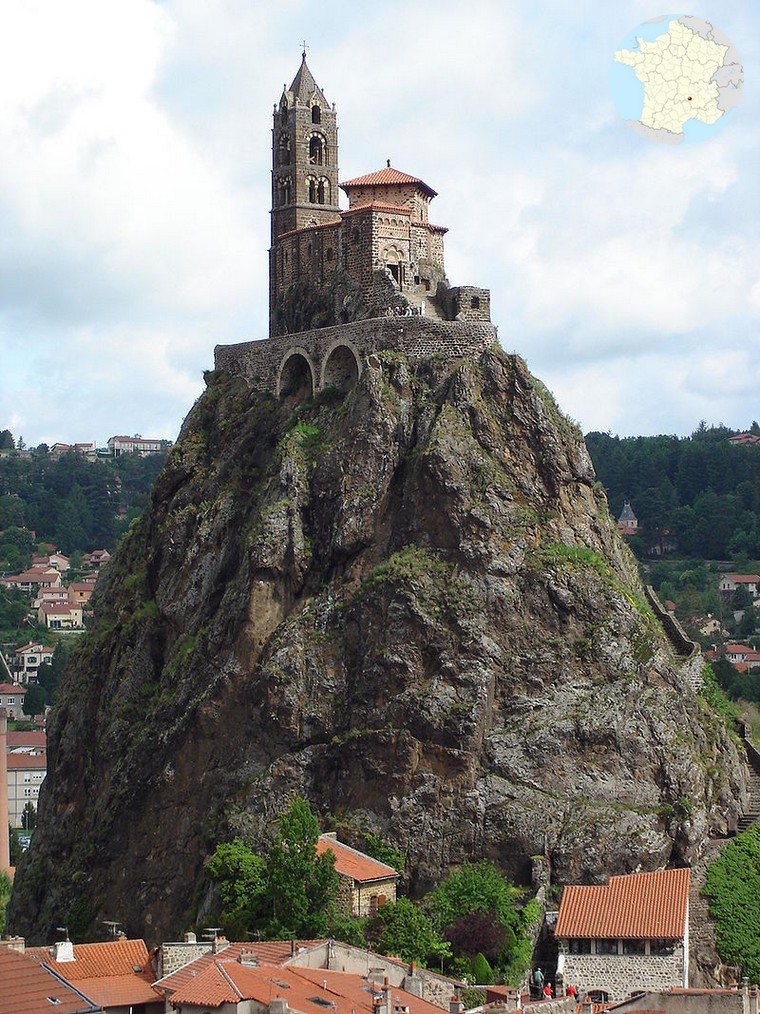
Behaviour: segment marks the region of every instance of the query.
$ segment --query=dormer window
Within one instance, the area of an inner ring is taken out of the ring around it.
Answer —
[[[314,104],[311,111],[312,123],[317,124],[321,124],[321,108],[318,104]]]

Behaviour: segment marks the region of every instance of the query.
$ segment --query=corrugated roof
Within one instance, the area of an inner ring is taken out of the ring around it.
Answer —
[[[344,190],[354,187],[403,185],[414,184],[424,191],[431,197],[437,196],[437,192],[419,178],[406,173],[390,166],[386,166],[385,168],[338,184]]]
[[[608,886],[566,886],[563,892],[555,931],[556,937],[625,938],[681,938],[685,934],[688,909],[690,870],[685,868],[611,877]]]
[[[321,835],[317,842],[317,853],[321,855],[330,850],[336,856],[335,869],[339,874],[361,882],[374,881],[400,877],[399,872],[387,865],[326,835]]]

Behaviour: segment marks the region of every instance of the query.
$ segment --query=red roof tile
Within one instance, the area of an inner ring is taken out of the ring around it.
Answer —
[[[7,767],[8,771],[17,770],[39,770],[46,771],[46,751],[37,754],[17,753],[8,752],[7,757]]]
[[[26,955],[41,960],[58,974],[103,1006],[134,1005],[158,1001],[159,995],[151,987],[154,976],[145,941],[141,940],[117,940],[108,942],[73,945],[75,961],[55,961],[49,948],[34,948],[26,950]]]
[[[409,216],[412,214],[412,210],[405,206],[388,202],[375,201],[371,201],[366,203],[357,205],[340,213],[344,218],[355,215],[360,212],[365,212],[369,210],[377,210],[396,213]]]
[[[329,1004],[337,1014],[347,1014],[351,1011],[369,1014],[373,1011],[373,995],[382,987],[357,974],[296,966],[281,967],[268,965],[250,966],[225,957],[226,951],[214,956],[213,962],[188,980],[185,985],[171,994],[171,1004],[216,1007],[243,999],[253,999],[266,1006],[274,999],[282,998],[287,1001],[289,1008],[308,1014],[317,1014]],[[392,1003],[400,1002],[409,1007],[410,1014],[441,1014],[439,1008],[396,987],[391,987]]]
[[[323,945],[323,940],[296,941],[292,944],[290,940],[284,941],[251,942],[247,943],[235,942],[215,954],[210,951],[159,980],[156,984],[161,990],[171,991],[178,990],[216,960],[223,957],[227,961],[235,962],[239,958],[242,950],[251,950],[261,963],[276,966],[282,965],[292,957],[294,948],[297,951]]]
[[[387,865],[326,835],[320,835],[317,844],[317,853],[320,855],[330,850],[336,856],[335,869],[341,875],[352,878],[360,882],[383,880],[400,877],[399,872]]]
[[[88,1014],[100,1011],[100,1006],[92,1002],[78,990],[64,982],[34,959],[30,960],[28,956],[6,948],[0,948],[0,1014],[49,1014],[53,1010],[65,1014]]]
[[[568,886],[564,889],[555,931],[556,937],[629,938],[681,938],[686,930],[690,876],[688,868],[612,877],[606,886]]]
[[[416,185],[425,191],[429,196],[433,197],[437,195],[435,191],[420,179],[389,166],[380,170],[340,183],[340,187],[345,190],[354,187],[398,185],[406,185],[411,184]]]
[[[8,751],[26,747],[44,751],[46,748],[46,732],[36,730],[27,732],[12,731],[7,733],[7,747]]]

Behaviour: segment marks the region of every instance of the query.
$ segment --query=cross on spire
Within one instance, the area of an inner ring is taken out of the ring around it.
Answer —
[[[306,56],[307,43],[304,39],[302,43],[301,42],[302,48],[302,58],[305,62]]]

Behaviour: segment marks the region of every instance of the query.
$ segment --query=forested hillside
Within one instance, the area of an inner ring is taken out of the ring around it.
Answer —
[[[133,454],[94,460],[71,452],[55,458],[42,449],[28,454],[14,453],[0,458],[0,531],[5,533],[0,539],[0,570],[5,566],[13,568],[32,550],[32,543],[49,542],[67,554],[99,548],[112,549],[132,519],[140,514],[147,503],[153,483],[165,460],[164,453],[143,457]]]
[[[674,538],[679,554],[707,559],[760,559],[760,444],[736,445],[728,440],[735,432],[723,426],[707,427],[701,424],[690,437],[661,436],[621,438],[598,432],[588,433],[586,441],[599,480],[606,489],[611,512],[618,517],[625,500],[630,502],[639,522],[640,536],[630,542],[639,556],[663,544],[667,537]],[[760,436],[760,427],[754,422],[749,433]]]

